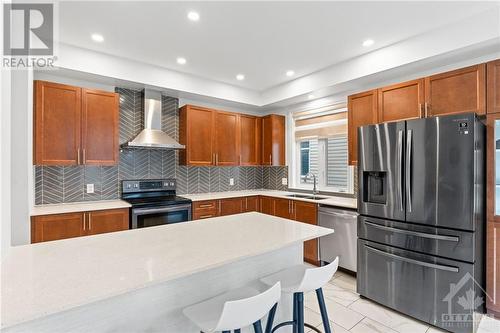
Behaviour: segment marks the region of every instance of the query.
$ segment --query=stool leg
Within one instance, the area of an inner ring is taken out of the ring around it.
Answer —
[[[294,293],[293,296],[293,333],[297,333],[298,331],[298,314],[297,293]]]
[[[235,332],[233,333],[241,333],[241,329],[237,329],[233,331]]]
[[[258,321],[253,324],[254,330],[255,333],[262,333],[262,329],[261,322],[260,320]]]
[[[271,309],[268,315],[268,316],[265,328],[265,333],[271,333],[274,319],[277,307],[278,304],[276,303]]]
[[[304,333],[304,306],[303,293],[301,293],[303,292],[297,293],[297,324],[298,328],[297,332],[300,333]]]
[[[316,293],[320,309],[323,324],[324,330],[325,333],[331,333],[331,329],[330,327],[328,315],[324,299],[322,288],[316,289]]]

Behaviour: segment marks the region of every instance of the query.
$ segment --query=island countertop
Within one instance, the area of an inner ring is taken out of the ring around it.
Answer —
[[[1,263],[1,328],[7,327],[119,295],[142,288],[169,281],[283,248],[332,233],[334,230],[253,212],[242,214],[141,229],[13,247]]]

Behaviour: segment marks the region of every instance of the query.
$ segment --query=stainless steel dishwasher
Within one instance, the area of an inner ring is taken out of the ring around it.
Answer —
[[[334,208],[330,206],[321,206],[319,208],[319,225],[323,227],[334,229],[334,233],[320,238],[319,241],[319,257],[322,262],[332,262],[339,255],[339,266],[354,272],[356,272],[357,256],[357,220],[358,212],[351,210]]]

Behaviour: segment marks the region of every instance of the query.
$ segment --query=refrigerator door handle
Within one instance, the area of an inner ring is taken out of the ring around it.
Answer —
[[[407,207],[407,211],[410,212],[412,211],[411,188],[411,162],[412,134],[413,130],[407,130],[407,136],[406,157],[406,168],[405,173],[406,191]]]
[[[458,273],[459,269],[457,267],[435,264],[426,262],[409,258],[404,257],[387,252],[383,251],[367,245],[365,245],[366,248],[378,254],[380,254],[394,259],[413,264],[434,269]]]
[[[403,131],[399,129],[398,134],[397,156],[397,170],[398,174],[397,193],[400,205],[400,210],[403,211],[404,209],[403,205],[402,184],[402,175],[403,171],[402,166],[402,155],[403,135]]]
[[[431,239],[440,240],[446,241],[459,242],[460,238],[458,236],[436,235],[427,233],[408,230],[404,230],[392,227],[377,224],[366,220],[365,224],[379,229],[397,233]]]

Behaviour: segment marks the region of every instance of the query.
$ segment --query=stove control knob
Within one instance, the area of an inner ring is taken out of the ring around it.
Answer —
[[[126,186],[129,190],[131,188],[131,184],[127,184]]]
[[[134,188],[138,188],[139,186],[140,185],[136,183],[135,185],[134,183]]]
[[[171,181],[170,186],[174,186],[174,183],[172,182]]]
[[[169,183],[168,182],[164,182],[163,185],[164,187],[168,187],[169,185]]]

